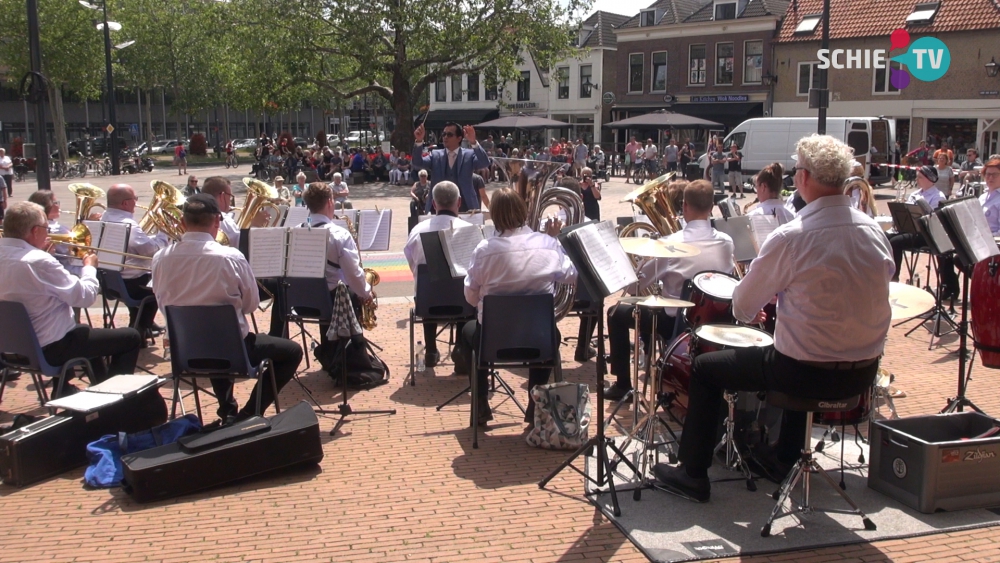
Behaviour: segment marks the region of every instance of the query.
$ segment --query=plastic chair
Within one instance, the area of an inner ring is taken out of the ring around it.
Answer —
[[[415,325],[433,322],[452,327],[459,323],[476,319],[476,309],[464,299],[464,279],[448,277],[442,279],[434,276],[426,264],[420,264],[417,269],[417,283],[413,306],[410,310],[410,386],[416,385],[415,351]],[[451,333],[449,339],[449,347],[454,343]],[[437,334],[445,329],[440,327]]]
[[[92,368],[88,359],[82,357],[72,358],[60,366],[53,366],[47,362],[26,309],[21,302],[0,301],[0,317],[3,321],[0,325],[0,367],[2,371],[0,378],[0,401],[10,371],[28,372],[32,377],[41,406],[45,406],[49,398],[41,377],[59,377],[59,384],[54,395],[61,396],[68,372],[78,365],[82,367],[91,383],[96,383]]]
[[[482,320],[478,350],[473,350],[471,359],[473,448],[478,448],[478,378],[476,374],[478,369],[494,370],[499,367],[510,368],[543,368],[556,369],[560,364],[558,336],[555,320],[553,295],[547,293],[538,295],[487,295],[483,300]],[[514,397],[513,389],[495,373],[494,378],[514,400],[515,404],[524,411]]]
[[[303,350],[309,350],[306,341],[306,333],[305,324],[329,324],[333,313],[333,302],[325,278],[285,278],[279,281],[284,294],[285,310],[281,312],[285,317],[286,321],[295,323],[300,331]],[[306,366],[308,370],[310,366],[309,354],[305,354]],[[278,313],[274,310],[272,314]],[[312,338],[315,344],[316,339]]]
[[[120,271],[105,269],[97,269],[101,292],[104,317],[104,328],[115,328],[114,317],[117,311],[118,303],[123,303],[127,306],[138,309],[135,319],[136,324],[141,319],[145,308],[156,298],[152,295],[139,299],[133,298],[128,292]],[[115,300],[116,302],[113,308],[109,305],[109,300]]]
[[[209,306],[168,306],[164,308],[171,345],[171,365],[174,384],[171,412],[171,418],[175,418],[177,404],[180,400],[179,383],[188,378],[194,390],[196,408],[200,420],[202,416],[198,391],[204,391],[210,395],[214,395],[206,390],[200,389],[195,382],[197,377],[236,379],[255,379],[262,386],[265,371],[270,371],[276,412],[280,413],[276,380],[272,363],[266,357],[256,368],[249,360],[235,309],[230,305]],[[262,393],[258,391],[255,415],[261,416]]]

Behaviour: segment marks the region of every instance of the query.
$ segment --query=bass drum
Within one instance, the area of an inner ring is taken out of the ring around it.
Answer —
[[[972,335],[983,365],[988,368],[1000,369],[1000,256],[979,262],[974,268],[970,290]]]

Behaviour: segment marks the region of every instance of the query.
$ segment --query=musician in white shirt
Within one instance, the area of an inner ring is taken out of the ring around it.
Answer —
[[[28,201],[41,205],[48,219],[48,234],[68,234],[71,230],[59,222],[61,211],[61,205],[51,190],[37,190],[29,196]],[[53,244],[48,251],[56,255],[57,260],[73,275],[79,276],[83,265],[79,259],[67,257],[71,251],[70,247],[65,244]]]
[[[432,190],[433,206],[437,214],[427,220],[418,222],[411,231],[403,250],[414,279],[414,288],[416,292],[417,278],[417,266],[426,263],[420,234],[462,227],[472,227],[471,223],[458,218],[458,212],[461,200],[457,185],[449,181],[441,181]],[[424,321],[423,327],[426,350],[425,361],[427,367],[434,367],[441,357],[436,346],[438,323]],[[455,372],[459,374],[468,374],[467,362],[461,361],[460,354],[452,353],[455,361]]]
[[[239,249],[240,240],[240,230],[237,223],[233,217],[233,206],[235,199],[231,184],[227,178],[220,176],[213,176],[206,179],[200,192],[214,196],[221,213],[220,230],[227,235],[230,247]]]
[[[246,259],[238,250],[220,245],[215,240],[221,221],[221,211],[213,195],[202,193],[189,197],[184,207],[183,218],[185,233],[180,241],[156,253],[152,262],[153,287],[162,306],[188,306],[231,305],[235,309],[250,362],[256,366],[267,357],[273,362],[273,373],[279,390],[292,378],[302,358],[302,348],[293,341],[264,334],[251,334],[245,316],[253,313],[259,302],[254,276]],[[219,400],[218,416],[225,424],[251,417],[255,412],[257,393],[262,393],[262,411],[275,401],[270,381],[263,381],[263,390],[257,383],[241,411],[232,393],[233,381],[225,378],[212,378],[212,386]]]
[[[47,220],[42,206],[29,202],[13,203],[6,213],[4,224],[4,236],[0,241],[0,300],[19,302],[25,306],[46,361],[58,367],[72,358],[89,357],[97,382],[114,375],[134,373],[142,338],[137,331],[131,328],[109,329],[95,329],[75,322],[72,307],[90,307],[98,296],[99,286],[96,276],[97,256],[91,252],[85,255],[79,277],[72,275],[52,256],[44,251],[49,245]],[[104,357],[111,357],[110,364],[105,364]],[[58,388],[58,381],[53,380],[54,388]]]
[[[755,189],[759,203],[759,205],[749,212],[748,215],[771,215],[776,217],[779,224],[784,224],[794,219],[794,214],[786,208],[780,197],[782,187],[783,169],[781,163],[772,163],[759,172],[754,179]]]
[[[134,189],[128,184],[115,184],[107,191],[107,207],[100,221],[127,224],[132,225],[129,234],[127,252],[136,255],[152,257],[156,251],[166,246],[169,242],[167,235],[161,231],[152,237],[143,232],[133,216],[137,201]],[[120,273],[130,297],[139,300],[155,294],[149,287],[150,275],[148,271],[128,267],[137,265],[144,268],[148,267],[150,261],[139,258],[130,257],[125,260],[125,267]],[[146,333],[154,327],[153,321],[157,311],[157,303],[154,296],[143,310],[143,317],[137,321],[138,308],[129,307],[130,324],[145,336],[150,336]]]
[[[1000,158],[993,158],[986,163],[983,168],[982,173],[987,188],[987,192],[981,195],[979,199],[980,203],[983,207],[990,229],[994,236],[1000,236]]]
[[[730,236],[714,229],[709,220],[714,202],[712,185],[707,180],[699,180],[689,183],[683,190],[683,214],[687,220],[684,229],[666,237],[665,242],[682,242],[699,248],[702,252],[696,256],[680,258],[657,258],[646,261],[639,269],[638,293],[659,282],[663,283],[662,295],[679,299],[685,281],[704,271],[718,271],[731,273],[734,266],[734,245]],[[630,331],[635,325],[633,314],[635,306],[618,304],[608,310],[608,325],[610,364],[610,371],[617,379],[604,394],[606,400],[620,400],[633,388],[630,379],[629,356]],[[640,308],[640,329],[643,341],[648,344],[652,328],[652,318],[657,317],[657,333],[668,340],[674,332],[676,310]]]
[[[498,235],[483,241],[476,247],[465,281],[465,299],[478,308],[478,321],[467,323],[463,330],[463,342],[466,350],[478,348],[483,300],[487,295],[527,295],[554,293],[557,283],[571,284],[576,280],[577,272],[556,238],[563,224],[557,218],[548,222],[545,234],[537,233],[527,224],[527,205],[515,191],[505,188],[496,192],[492,200],[491,215]],[[478,370],[479,386],[479,425],[493,419],[487,399],[487,370]],[[528,388],[547,383],[551,369],[529,369]],[[525,421],[533,422],[534,403],[530,399]]]
[[[707,502],[711,494],[707,474],[717,439],[717,426],[723,415],[723,391],[779,391],[799,396],[833,400],[854,396],[871,388],[890,323],[889,282],[893,272],[889,244],[879,224],[851,206],[849,197],[843,194],[843,184],[849,173],[852,149],[834,137],[813,135],[798,141],[795,183],[807,204],[793,221],[779,227],[768,238],[732,297],[735,320],[752,324],[763,320],[762,308],[778,294],[775,346],[740,348],[700,354],[693,360],[688,411],[679,451],[681,466],[654,465],[655,478],[667,487],[697,502]],[[805,431],[805,413],[785,412],[777,455],[780,460],[789,464],[798,458]]]

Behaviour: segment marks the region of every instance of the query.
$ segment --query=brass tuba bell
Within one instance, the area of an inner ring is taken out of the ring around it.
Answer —
[[[171,184],[157,179],[149,182],[154,194],[145,214],[138,224],[141,229],[149,235],[153,235],[161,231],[173,240],[180,240],[185,230],[182,223],[180,206],[184,203],[185,199],[179,190]]]
[[[247,196],[237,221],[238,229],[245,229],[254,227],[277,227],[281,217],[281,210],[279,206],[285,204],[275,187],[254,178],[246,177],[242,180],[247,189]],[[260,225],[254,225],[255,218],[262,212],[267,215],[266,221]]]
[[[107,209],[104,205],[96,201],[103,198],[106,195],[104,190],[94,185],[87,183],[71,183],[68,187],[69,191],[75,195],[76,201],[76,206],[75,217],[78,224],[85,220],[89,219],[92,210],[95,208]]]
[[[668,186],[672,181],[675,173],[670,172],[645,184],[641,187],[626,195],[621,202],[627,202],[639,207],[648,218],[651,223],[636,222],[625,227],[619,235],[623,237],[632,235],[639,230],[655,231],[662,236],[666,236],[678,231],[680,227],[677,219],[678,215],[669,197]]]

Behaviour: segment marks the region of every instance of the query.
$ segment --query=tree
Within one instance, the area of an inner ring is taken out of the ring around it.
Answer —
[[[589,7],[591,0],[474,0],[376,0],[369,2],[338,0],[235,0],[240,19],[251,26],[270,31],[279,28],[294,38],[300,54],[307,63],[301,78],[338,98],[349,99],[369,92],[379,95],[390,103],[395,113],[397,126],[391,138],[396,147],[412,146],[413,110],[437,78],[483,72],[487,77],[486,88],[492,88],[516,78],[523,50],[530,51],[538,66],[546,67],[569,52],[580,14]]]

